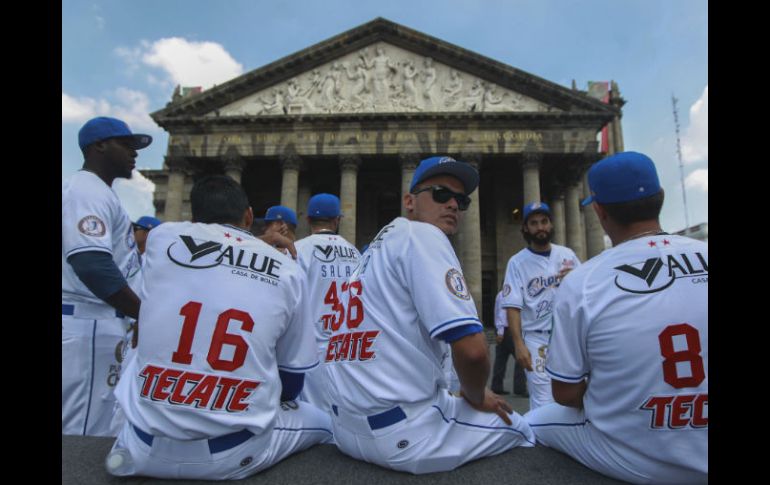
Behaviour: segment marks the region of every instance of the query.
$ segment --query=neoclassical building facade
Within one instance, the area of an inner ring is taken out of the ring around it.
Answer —
[[[609,154],[622,150],[621,108],[624,102],[614,84],[607,104],[574,87],[570,89],[387,20],[379,18],[203,92],[181,94],[178,89],[166,107],[151,114],[155,122],[169,133],[169,145],[162,169],[141,171],[156,184],[154,203],[160,220],[190,220],[189,192],[196,178],[213,173],[227,174],[242,183],[257,217],[277,203],[296,209],[299,219],[298,238],[310,233],[304,217],[307,201],[314,193],[327,192],[340,195],[344,216],[340,234],[361,249],[385,224],[402,213],[401,200],[419,160],[431,155],[448,155],[479,168],[481,181],[463,221],[461,232],[451,238],[482,319],[491,326],[494,299],[504,277],[507,259],[526,245],[520,233],[522,205],[539,199],[550,203],[554,214],[555,242],[571,247],[583,261],[604,249],[604,234],[591,208],[582,208],[578,201],[587,195],[585,176],[588,166],[607,154],[600,152],[596,135],[606,126],[609,134]]]

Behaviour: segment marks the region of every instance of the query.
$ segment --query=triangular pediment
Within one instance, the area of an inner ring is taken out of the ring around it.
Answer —
[[[376,42],[368,46],[335,59],[283,82],[271,86],[206,114],[210,116],[226,116],[290,114],[320,114],[376,112],[396,113],[401,112],[535,112],[562,111],[557,108],[474,75],[435,61],[431,58],[384,42]]]
[[[377,19],[201,93],[178,99],[151,115],[160,124],[176,119],[188,119],[323,115],[366,113],[410,114],[429,113],[575,113],[611,116],[618,110],[590,97],[584,92],[567,88],[384,19]]]

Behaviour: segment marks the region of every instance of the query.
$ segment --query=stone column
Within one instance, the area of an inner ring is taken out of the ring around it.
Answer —
[[[600,253],[605,249],[604,242],[604,231],[592,206],[588,205],[583,208],[585,222],[586,240],[586,257],[590,258]],[[584,193],[584,197],[588,197],[590,193],[587,177],[587,170],[583,177]]]
[[[523,206],[532,202],[541,200],[539,169],[540,164],[542,161],[542,154],[526,152],[523,155],[522,169],[523,173]]]
[[[399,156],[401,171],[402,188],[401,193],[401,216],[406,216],[406,210],[403,204],[403,196],[409,192],[412,178],[415,170],[419,162],[419,154],[413,153],[400,153]]]
[[[298,185],[299,172],[301,164],[301,159],[295,154],[284,154],[281,159],[281,165],[283,172],[282,177],[281,200],[280,205],[290,208],[296,212],[297,209]]]
[[[310,233],[310,228],[307,219],[307,205],[311,196],[311,190],[310,186],[305,179],[307,177],[301,177],[298,192],[298,208],[296,212],[298,220],[298,225],[296,230],[296,234],[298,239],[308,236]]]
[[[470,195],[471,203],[468,210],[464,213],[458,234],[460,238],[458,242],[459,250],[459,257],[464,277],[473,298],[479,317],[482,310],[482,257],[480,219],[480,206],[479,187]],[[481,159],[480,154],[463,154],[461,159],[480,171]]]
[[[354,154],[346,154],[340,156],[341,179],[340,188],[340,194],[341,210],[344,217],[342,219],[339,232],[342,237],[355,246],[356,244],[356,230],[357,180],[358,168],[361,162],[360,157]]]
[[[580,205],[580,196],[582,192],[582,184],[579,182],[573,182],[568,185],[566,189],[565,200],[566,224],[566,245],[571,248],[583,262],[585,259],[584,235],[582,230]]]
[[[566,235],[565,212],[565,197],[563,193],[563,189],[559,188],[558,189],[557,195],[554,196],[551,201],[552,216],[554,229],[554,236],[553,243],[560,245],[566,245]]]
[[[243,160],[239,157],[229,157],[224,160],[224,170],[226,175],[233,179],[240,184],[241,183],[243,168],[244,170],[244,164]]]
[[[189,164],[185,159],[177,158],[167,158],[167,162],[169,173],[166,202],[164,211],[165,221],[182,221],[182,207],[184,196],[185,179],[189,168]]]

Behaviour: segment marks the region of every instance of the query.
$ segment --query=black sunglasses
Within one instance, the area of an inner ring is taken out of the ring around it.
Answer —
[[[412,192],[413,196],[423,192],[428,191],[432,191],[432,197],[435,202],[440,203],[444,203],[449,202],[450,198],[454,198],[458,204],[458,208],[460,211],[464,211],[468,209],[471,202],[470,197],[464,194],[455,192],[445,187],[438,185],[432,185]]]

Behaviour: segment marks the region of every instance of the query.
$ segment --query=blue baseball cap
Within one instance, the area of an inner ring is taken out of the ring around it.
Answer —
[[[134,224],[144,229],[148,230],[148,231],[162,223],[159,219],[151,216],[141,216]]]
[[[265,216],[264,220],[268,222],[271,221],[283,221],[297,226],[297,218],[295,212],[291,209],[287,207],[278,205],[279,206],[273,206],[268,209]]]
[[[79,145],[82,151],[92,144],[104,140],[112,138],[131,138],[131,148],[137,150],[142,149],[150,145],[152,141],[152,136],[144,134],[136,134],[132,133],[127,124],[119,119],[108,117],[97,117],[86,122],[80,130],[78,135]]]
[[[640,199],[652,196],[660,192],[661,188],[657,172],[653,162],[648,156],[637,152],[630,151],[617,153],[598,162],[591,167],[588,173],[588,182],[591,195],[581,202],[585,206],[595,201],[602,204],[621,203]]]
[[[340,205],[340,201],[338,197],[332,194],[324,193],[320,193],[311,197],[308,203],[307,210],[307,216],[311,218],[333,218],[341,215]]]
[[[523,220],[525,224],[530,215],[534,213],[545,213],[550,217],[552,216],[550,207],[546,203],[542,202],[534,202],[524,206],[523,211]]]
[[[451,175],[459,179],[463,184],[466,196],[471,193],[478,187],[479,179],[479,175],[477,170],[467,163],[459,161],[447,156],[435,156],[421,161],[414,173],[410,187],[410,191],[414,190],[414,187],[421,182],[431,177],[442,174],[446,174]]]

